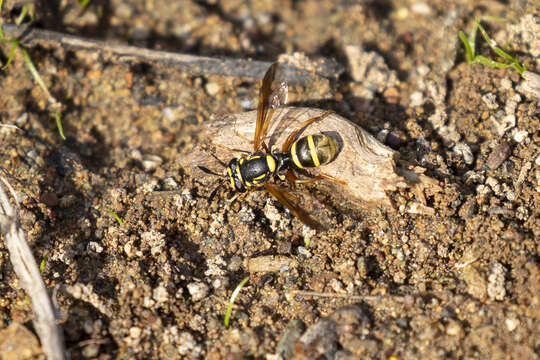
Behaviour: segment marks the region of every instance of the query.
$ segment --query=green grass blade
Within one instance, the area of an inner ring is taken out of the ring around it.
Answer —
[[[475,59],[475,62],[480,63],[484,65],[499,68],[506,68],[513,67],[513,64],[509,64],[498,62],[488,58],[481,55],[477,55]]]
[[[477,26],[478,22],[475,22],[471,31],[468,38],[468,42],[471,49],[472,57],[473,61],[476,54],[476,44]]]
[[[515,60],[512,56],[507,53],[497,46],[497,43],[493,40],[491,38],[487,33],[480,23],[476,24],[480,30],[483,37],[493,51],[498,55],[504,59],[510,62],[514,62]]]
[[[26,5],[25,4],[22,8],[21,12],[19,16],[16,21],[16,24],[19,25],[24,21],[24,19],[28,13],[28,6]]]
[[[459,36],[465,48],[465,54],[467,63],[471,64],[474,60],[474,53],[473,53],[468,40],[466,36],[463,32],[464,31],[459,31]]]
[[[5,65],[0,69],[3,70],[4,70],[10,65],[14,58],[15,52],[18,47],[19,43],[18,39],[14,39],[13,41],[12,39],[12,44],[9,52],[7,61]]]
[[[51,98],[50,92],[49,91],[44,82],[33,63],[31,59],[27,50],[23,48],[21,48],[23,55],[24,60],[27,67],[38,84],[43,90],[46,94],[49,99]]]
[[[495,41],[491,39],[483,27],[478,22],[478,28],[479,28],[484,39],[495,53],[510,63],[508,67],[512,66],[521,74],[526,71],[526,67],[520,64],[518,58],[512,56],[500,48]]]
[[[1,23],[0,26],[0,41],[4,41],[6,40],[5,37],[3,33]],[[1,13],[3,2],[3,0],[0,0],[0,13]]]
[[[87,7],[90,2],[90,0],[79,0],[79,3],[80,5],[83,9]]]
[[[66,138],[64,134],[62,125],[61,120],[61,113],[60,111],[56,111],[55,115],[56,123],[59,133],[59,134],[63,140],[66,140]]]
[[[40,263],[39,269],[41,274],[44,270],[47,262],[47,255],[45,255],[42,259]]]
[[[504,51],[500,48],[495,46],[496,47],[492,47],[492,50],[498,55],[504,59],[510,62],[516,62],[516,58],[513,57],[509,54]]]
[[[249,280],[249,276],[243,279],[238,285],[233,292],[229,301],[226,311],[224,322],[225,327],[228,328],[234,302],[239,293],[242,288],[247,282]]]
[[[122,225],[123,221],[119,216],[119,215],[112,211],[113,210],[105,210],[115,218],[115,220],[120,224],[118,225]]]

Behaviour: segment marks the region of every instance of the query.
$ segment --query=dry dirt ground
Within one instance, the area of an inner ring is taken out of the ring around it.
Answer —
[[[129,359],[201,358],[440,359],[538,359],[540,355],[540,142],[539,99],[521,90],[522,77],[514,70],[466,64],[457,31],[471,29],[476,15],[504,20],[484,22],[488,32],[532,71],[540,72],[539,7],[528,1],[232,1],[91,1],[85,12],[73,1],[35,3],[36,27],[119,43],[191,54],[275,61],[280,54],[299,52],[307,59],[332,58],[346,69],[339,77],[290,87],[290,103],[331,109],[376,135],[439,183],[441,191],[427,195],[425,205],[433,214],[417,213],[407,205],[412,193],[390,194],[395,206],[342,212],[329,195],[323,200],[332,211],[330,230],[316,233],[306,228],[269,195],[258,191],[232,203],[225,200],[232,195],[223,189],[209,197],[220,178],[189,173],[182,162],[202,138],[201,128],[217,114],[238,113],[256,108],[259,82],[248,78],[187,74],[174,68],[147,64],[124,65],[105,54],[42,46],[29,48],[29,53],[51,92],[64,106],[62,121],[67,140],[61,139],[42,90],[35,84],[19,53],[12,64],[0,74],[0,122],[22,129],[0,128],[0,163],[22,200],[21,221],[48,287],[56,300],[70,358]],[[12,270],[3,240],[0,252],[0,342],[15,341],[10,325],[22,324],[32,332],[30,305]],[[236,301],[229,329],[222,325],[227,303],[235,286],[247,275],[250,279]],[[4,3],[2,20],[13,23],[20,10]],[[39,345],[28,341],[26,354],[39,357]],[[478,53],[495,56],[479,37]],[[260,273],[247,266],[256,260],[266,260]],[[6,62],[10,44],[1,44],[1,61]],[[108,211],[113,211],[124,221],[120,225]]]

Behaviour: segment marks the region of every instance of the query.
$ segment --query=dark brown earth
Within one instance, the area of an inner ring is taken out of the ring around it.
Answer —
[[[533,72],[540,72],[539,8],[526,1],[416,1],[279,1],[144,1],[91,1],[85,12],[74,2],[36,4],[36,27],[137,46],[214,57],[223,56],[273,61],[283,53],[302,52],[306,62],[321,57],[335,60],[347,70],[338,78],[289,87],[291,104],[334,110],[392,146],[408,162],[426,168],[426,175],[438,181],[442,191],[429,194],[424,205],[435,210],[432,216],[409,210],[410,192],[390,194],[395,206],[345,213],[326,195],[332,226],[326,233],[308,230],[269,195],[258,191],[232,203],[225,200],[232,195],[223,189],[209,199],[220,177],[191,175],[180,164],[198,143],[203,125],[221,115],[255,109],[259,83],[253,79],[181,73],[177,69],[147,64],[125,65],[104,54],[39,46],[28,50],[51,93],[64,105],[62,120],[67,140],[61,140],[43,91],[35,84],[19,53],[12,64],[0,74],[0,122],[22,129],[0,128],[0,163],[22,200],[22,223],[38,263],[43,261],[42,277],[57,300],[67,348],[72,358],[129,359],[185,358],[458,359],[539,359],[540,353],[540,140],[539,99],[519,91],[520,75],[514,70],[466,64],[457,31],[471,29],[475,15],[505,19],[484,24],[489,33]],[[6,337],[13,322],[31,327],[32,310],[14,275],[4,243],[0,242],[0,332]],[[249,281],[238,297],[229,329],[222,325],[227,303],[236,285],[248,275]],[[13,23],[19,11],[10,2],[2,8],[2,21]],[[478,40],[478,52],[493,57],[484,41]],[[0,44],[2,64],[6,60],[10,44]],[[120,225],[108,211],[117,213],[124,222]]]

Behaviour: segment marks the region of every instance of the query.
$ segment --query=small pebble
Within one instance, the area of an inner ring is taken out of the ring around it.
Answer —
[[[20,127],[20,128],[25,126],[27,122],[28,118],[28,113],[26,112],[24,112],[16,119],[15,124],[16,126]]]
[[[487,285],[486,281],[481,273],[472,265],[468,265],[463,268],[462,278],[467,285],[467,293],[476,298],[482,300],[485,298]]]
[[[149,172],[154,170],[160,165],[164,162],[163,161],[160,156],[154,155],[145,155],[142,160],[142,164],[143,168],[146,172]]]
[[[510,90],[512,88],[512,84],[511,80],[507,78],[502,78],[500,82],[501,88],[504,90]]]
[[[255,219],[255,215],[253,211],[250,207],[244,206],[243,206],[239,212],[238,215],[240,221],[244,223],[250,223]]]
[[[88,250],[98,253],[99,253],[103,252],[104,249],[99,243],[92,241],[88,243]]]
[[[521,93],[525,95],[529,99],[536,99],[536,100],[540,99],[540,75],[529,71],[525,71],[522,75],[523,81],[518,85],[517,90]]]
[[[99,344],[91,344],[84,346],[84,347],[81,352],[84,357],[87,358],[95,358],[99,353]]]
[[[242,265],[242,259],[241,257],[237,255],[233,255],[231,258],[227,267],[231,272],[234,272],[239,271]]]
[[[496,195],[500,195],[501,193],[501,187],[497,180],[493,177],[488,177],[486,180],[486,185],[488,185]]]
[[[528,132],[524,130],[520,130],[516,128],[513,132],[512,130],[512,139],[517,143],[521,143],[527,138]]]
[[[180,333],[179,338],[177,342],[179,344],[177,348],[179,353],[182,355],[186,355],[190,353],[196,346],[197,344],[192,334],[188,332],[184,332]]]
[[[311,255],[310,251],[303,246],[299,246],[297,250],[298,250],[298,254],[303,256],[310,259]]]
[[[208,95],[213,96],[217,95],[220,90],[220,86],[216,83],[212,82],[210,82],[205,85],[205,89]]]
[[[520,95],[518,94],[514,94],[514,95],[508,98],[505,104],[505,111],[507,115],[514,115],[518,104],[522,99]]]
[[[172,177],[168,177],[163,180],[163,185],[165,190],[173,190],[178,188],[178,183]]]
[[[129,330],[129,336],[134,339],[136,339],[140,338],[141,334],[142,334],[142,330],[138,327],[131,327]]]
[[[507,328],[507,330],[511,332],[515,330],[519,325],[519,320],[514,318],[508,318],[505,320],[505,324]]]
[[[456,155],[461,156],[467,165],[471,165],[472,164],[474,160],[474,156],[471,149],[467,144],[463,143],[459,143],[454,146],[453,151]]]
[[[516,210],[516,218],[520,220],[525,221],[527,220],[529,216],[527,208],[526,208],[523,206],[519,206]]]
[[[490,268],[490,273],[488,279],[487,291],[488,295],[491,300],[496,300],[500,301],[504,300],[506,294],[505,285],[505,278],[506,270],[503,265],[495,261]]]
[[[496,169],[507,159],[511,152],[510,146],[507,141],[503,141],[493,149],[486,162],[486,165],[492,170]]]
[[[499,105],[498,105],[496,97],[493,93],[490,92],[485,94],[482,97],[483,102],[485,103],[489,110],[490,109],[497,109]]]
[[[157,288],[153,289],[153,296],[152,296],[155,301],[159,303],[166,303],[168,300],[168,294],[167,290],[163,284],[160,284]]]
[[[406,19],[409,15],[409,10],[405,7],[401,7],[396,11],[396,15],[395,15],[397,19],[402,20]]]
[[[379,131],[376,136],[377,140],[382,143],[385,143],[387,138],[390,131],[387,129],[383,129]]]
[[[446,328],[446,331],[447,335],[454,336],[458,336],[462,335],[462,328],[460,324],[457,321],[453,320],[449,320],[449,322]]]
[[[501,115],[498,111],[493,115],[495,116],[490,116],[488,120],[494,132],[498,136],[503,136],[506,131],[515,127],[516,123],[516,118],[514,114],[503,116],[498,116]]]
[[[387,88],[383,93],[383,96],[385,100],[388,104],[399,104],[400,99],[400,95],[399,90],[395,87],[389,87],[391,88]]]
[[[199,282],[193,282],[189,284],[188,283],[187,288],[193,300],[196,301],[202,300],[204,298],[209,294],[209,288],[205,283]]]
[[[407,135],[406,137],[405,133],[400,130],[396,129],[394,129],[388,134],[387,141],[387,145],[393,148],[394,149],[396,149],[403,145],[407,140]]]
[[[417,2],[419,3],[414,3],[411,7],[412,12],[416,14],[426,16],[430,15],[432,11],[428,4],[424,2]]]
[[[416,107],[421,106],[424,102],[424,97],[422,93],[423,92],[416,91],[412,93],[409,98],[409,106],[413,108]]]
[[[170,107],[165,107],[162,111],[162,116],[163,114],[164,118],[170,121],[174,120],[175,116],[175,110]]]

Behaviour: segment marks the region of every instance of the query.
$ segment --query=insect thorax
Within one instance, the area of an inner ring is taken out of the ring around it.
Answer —
[[[263,185],[276,171],[282,162],[279,157],[272,154],[267,154],[258,152],[244,157],[232,159],[229,163],[227,170],[231,187],[237,191],[244,191],[252,187],[257,187]]]

